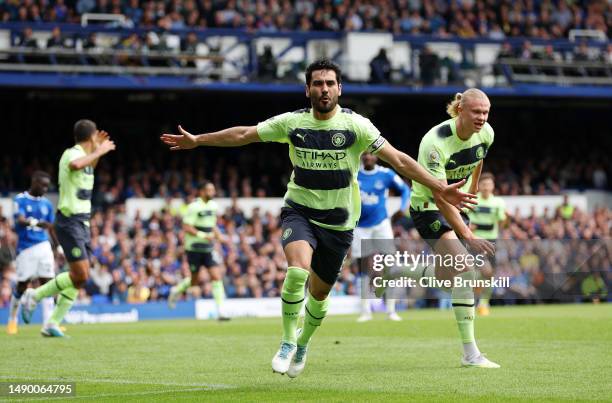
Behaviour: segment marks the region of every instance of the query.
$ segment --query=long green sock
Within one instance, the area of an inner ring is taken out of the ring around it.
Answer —
[[[490,304],[490,298],[492,294],[493,290],[492,287],[483,287],[481,290],[479,299],[478,306],[487,306],[487,308]],[[485,277],[483,277],[482,273],[480,273],[480,277],[481,279],[485,279]]]
[[[218,315],[221,316],[223,315],[222,307],[223,309],[223,303],[225,299],[225,294],[224,285],[222,280],[212,281],[212,293],[216,303],[217,307]]]
[[[305,292],[305,285],[309,275],[307,270],[297,267],[290,266],[287,270],[287,274],[283,284],[281,293],[283,322],[283,332],[282,341],[296,344],[296,333],[299,315],[303,304]]]
[[[191,285],[191,277],[186,277],[186,278],[176,285],[176,290],[180,293],[185,292]],[[213,291],[214,293],[214,288]]]
[[[68,272],[63,272],[57,276],[52,280],[39,287],[35,291],[35,298],[38,303],[42,298],[54,296],[58,294],[65,289],[74,288],[74,285],[71,280]]]
[[[470,343],[475,341],[474,336],[474,316],[475,312],[474,305],[474,297],[473,288],[465,286],[466,287],[453,287],[451,294],[451,299],[458,327],[463,343]],[[468,271],[455,276],[464,280],[472,280],[474,277],[474,271]]]
[[[62,321],[67,312],[69,311],[77,297],[79,292],[77,288],[71,287],[63,290],[60,292],[55,308],[52,313],[48,323],[52,324],[59,325]]]
[[[313,296],[309,294],[306,304],[304,323],[303,329],[297,341],[297,345],[302,346],[307,346],[313,334],[321,324],[327,313],[329,305],[329,297],[321,301],[316,300]]]

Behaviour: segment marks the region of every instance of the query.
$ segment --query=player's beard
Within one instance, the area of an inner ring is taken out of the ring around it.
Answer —
[[[334,110],[338,102],[338,98],[330,95],[326,95],[329,99],[329,101],[326,105],[322,104],[321,99],[323,96],[318,97],[315,99],[311,99],[313,108],[318,112],[323,114],[324,113],[328,113]]]

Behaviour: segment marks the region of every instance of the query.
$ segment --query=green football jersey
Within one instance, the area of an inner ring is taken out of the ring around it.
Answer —
[[[478,204],[473,212],[471,210],[468,214],[470,218],[470,222],[476,226],[474,234],[479,237],[484,239],[493,240],[497,239],[499,234],[499,222],[506,220],[506,212],[505,203],[502,198],[491,195],[485,200],[479,192],[477,200]]]
[[[193,226],[199,231],[210,233],[216,225],[218,205],[213,199],[206,202],[199,197],[187,206],[186,214],[183,217],[183,223]],[[185,236],[185,250],[195,252],[210,252],[214,249],[211,240],[205,239],[186,233]]]
[[[479,132],[475,133],[467,140],[462,140],[456,134],[456,119],[450,119],[441,123],[429,130],[422,140],[419,147],[418,162],[422,166],[437,179],[446,179],[448,184],[452,184],[464,179],[468,179],[461,189],[466,192],[470,186],[473,172],[477,165],[485,158],[494,139],[494,133],[492,128],[487,122]],[[439,210],[435,204],[431,190],[427,187],[413,180],[413,190],[411,196],[411,208],[418,211]]]
[[[257,131],[262,141],[285,143],[289,145],[289,154],[293,170],[284,198],[286,206],[292,207],[308,217],[309,221],[326,229],[339,230],[350,230],[355,227],[360,216],[361,205],[357,176],[360,165],[360,155],[366,151],[376,153],[382,149],[386,141],[370,120],[350,110],[337,106],[335,115],[327,120],[317,120],[310,108],[279,115],[258,124]]]
[[[94,184],[94,171],[93,167],[89,166],[79,170],[71,170],[69,166],[72,161],[87,155],[85,151],[79,144],[65,150],[59,162],[59,172],[58,176],[59,186],[59,194],[58,209],[63,215],[68,216],[79,214],[91,215],[91,201]]]

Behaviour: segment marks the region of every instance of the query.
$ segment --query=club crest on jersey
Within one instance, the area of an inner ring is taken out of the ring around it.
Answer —
[[[429,161],[431,162],[438,163],[440,159],[440,155],[439,154],[436,150],[432,150],[429,154]]]
[[[342,147],[346,142],[346,136],[342,133],[335,133],[332,137],[332,144],[337,147]]]
[[[484,156],[484,148],[481,146],[477,148],[476,152],[476,156],[478,159],[482,159]]]
[[[441,226],[441,222],[438,220],[435,221],[429,225],[430,229],[434,232],[438,232],[440,230]]]
[[[292,232],[292,228],[286,228],[282,235],[282,240],[286,240],[287,239],[291,236]]]
[[[377,189],[383,189],[384,187],[384,185],[382,181],[378,180],[375,183],[374,187]]]

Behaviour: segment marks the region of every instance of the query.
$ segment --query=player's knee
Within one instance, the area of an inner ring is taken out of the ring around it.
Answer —
[[[294,257],[288,258],[288,266],[291,267],[295,267],[302,268],[306,270],[310,267],[310,261],[304,257],[300,256],[296,256]]]
[[[81,270],[76,270],[71,273],[71,279],[75,288],[79,288],[83,287],[88,280],[89,279],[89,275],[88,270],[84,270],[80,269]]]
[[[283,285],[283,291],[290,293],[298,292],[303,290],[309,275],[307,271],[303,269],[295,267],[290,267],[287,272]]]

